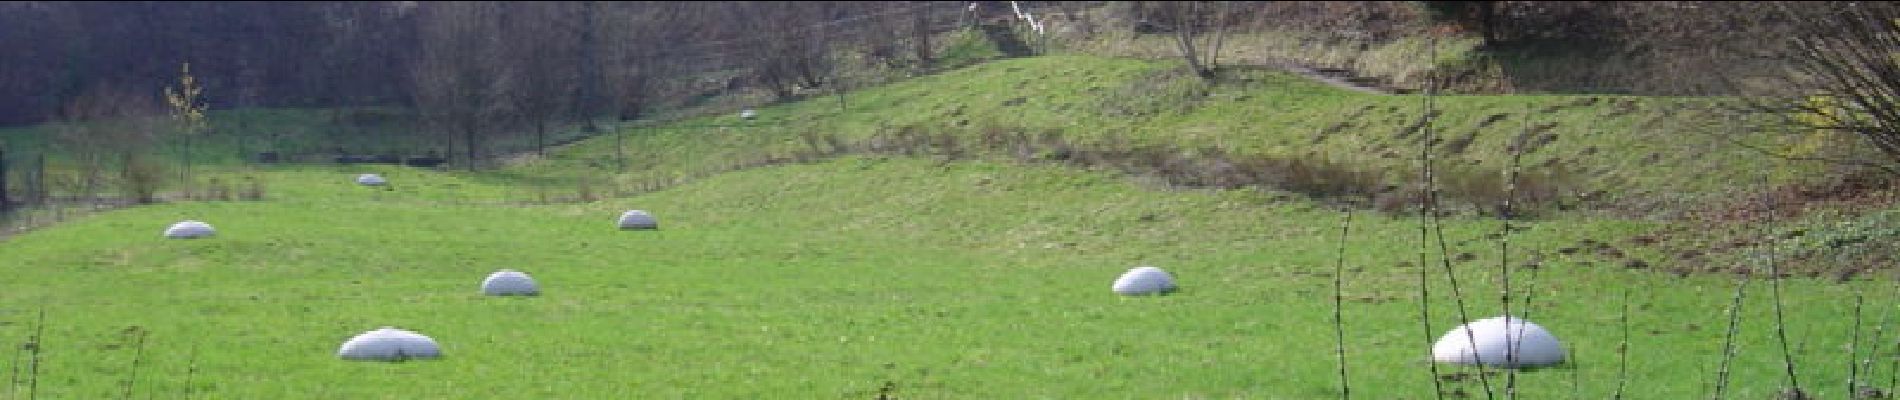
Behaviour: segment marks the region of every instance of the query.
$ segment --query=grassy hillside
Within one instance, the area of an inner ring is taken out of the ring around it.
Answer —
[[[1518,393],[1528,398],[1607,397],[1621,385],[1644,398],[1708,397],[1716,384],[1737,279],[1725,274],[1678,275],[1673,255],[1636,239],[1669,223],[1583,212],[1547,212],[1500,237],[1498,221],[1467,215],[1446,218],[1446,251],[1421,250],[1419,222],[1407,214],[1357,210],[1341,257],[1342,208],[1289,187],[1234,188],[1135,178],[1113,169],[1150,162],[1203,165],[1210,156],[1330,160],[1332,168],[1384,173],[1379,184],[1406,185],[1423,134],[1414,130],[1424,98],[1349,92],[1268,71],[1244,71],[1208,88],[1164,62],[1055,55],[993,62],[843,95],[764,107],[755,121],[726,115],[620,130],[495,172],[455,173],[387,166],[281,166],[208,170],[211,176],[260,179],[270,188],[263,201],[178,202],[105,213],[6,239],[0,260],[10,277],[0,287],[0,343],[23,343],[42,325],[38,394],[54,399],[117,396],[137,365],[134,392],[169,397],[522,398],[874,398],[883,390],[899,398],[1330,398],[1336,384],[1331,298],[1336,264],[1343,261],[1345,341],[1354,394],[1368,398],[1430,397],[1429,344],[1461,319],[1441,259],[1450,259],[1468,318],[1500,315],[1504,265],[1510,267],[1513,309],[1555,332],[1576,358],[1568,366],[1522,373]],[[1776,181],[1794,181],[1805,166],[1771,164],[1703,135],[1715,120],[1693,99],[1587,96],[1450,96],[1437,98],[1438,162],[1467,176],[1500,176],[1512,137],[1531,129],[1524,170],[1547,173],[1593,205],[1621,211],[1652,203],[1683,208],[1740,193],[1766,169]],[[1851,349],[1897,306],[1889,283],[1796,278],[1782,282],[1787,334],[1808,395],[1843,397]],[[1728,395],[1767,398],[1784,387],[1769,285],[1757,281],[1745,290]],[[333,352],[350,335],[387,325],[420,331],[443,343],[445,359],[391,364],[339,361]],[[1162,297],[1125,298],[1107,290],[1117,274],[1143,263],[1168,269],[1184,290]],[[476,289],[483,275],[504,268],[527,271],[546,286],[540,298],[485,298]],[[193,242],[159,238],[166,224],[199,219],[218,227],[218,237]],[[647,209],[661,221],[659,232],[617,232],[611,220],[625,209]],[[1446,389],[1475,397],[1485,390],[1466,368],[1440,367]],[[393,184],[388,190],[355,186],[349,179],[362,172],[383,172]],[[1883,383],[1899,370],[1877,365],[1859,376]],[[1430,329],[1419,324],[1422,301],[1429,301]],[[1618,348],[1627,344],[1628,372],[1621,376]],[[1627,343],[1621,310],[1630,309]]]
[[[620,149],[628,163],[622,182],[670,181],[683,171],[718,171],[766,157],[792,158],[795,153],[829,149],[828,141],[858,147],[899,140],[894,136],[912,132],[930,136],[936,145],[919,150],[929,152],[949,147],[977,148],[997,137],[1059,138],[1063,146],[1082,148],[1166,147],[1193,154],[1213,147],[1236,157],[1287,157],[1330,160],[1385,175],[1389,184],[1415,179],[1424,97],[1373,95],[1342,90],[1272,71],[1240,71],[1212,88],[1181,72],[1174,62],[1068,56],[1052,56],[994,62],[845,95],[763,108],[759,120],[745,121],[730,115],[690,120],[667,127],[624,131]],[[1775,165],[1752,151],[1723,142],[1723,118],[1708,107],[1712,99],[1554,95],[1550,96],[1440,96],[1436,100],[1434,156],[1448,169],[1497,182],[1508,168],[1509,143],[1521,135],[1527,143],[1521,169],[1528,175],[1548,176],[1577,195],[1597,192],[1603,203],[1686,204],[1732,196],[1733,182],[1758,180],[1761,170],[1780,170],[1776,183],[1820,170],[1810,165]],[[618,168],[614,139],[584,142],[543,163],[523,166],[523,173],[557,177]],[[1696,174],[1657,173],[1667,169],[1703,171]],[[1761,136],[1739,136],[1740,140],[1759,140]]]

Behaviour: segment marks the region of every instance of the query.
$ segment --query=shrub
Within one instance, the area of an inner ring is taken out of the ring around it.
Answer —
[[[1383,171],[1369,169],[1352,164],[1338,161],[1322,155],[1310,154],[1303,156],[1281,158],[1274,161],[1282,166],[1282,172],[1272,184],[1288,190],[1320,198],[1354,198],[1374,195],[1383,189]]]
[[[1511,200],[1513,215],[1533,215],[1540,211],[1560,206],[1565,198],[1584,191],[1577,175],[1561,164],[1520,169],[1516,178],[1515,195],[1508,185],[1509,171],[1465,165],[1444,166],[1435,169],[1441,197],[1441,205],[1460,205],[1474,209],[1495,212],[1500,211],[1507,197]]]
[[[206,191],[204,198],[210,200],[215,200],[228,201],[232,199],[232,191],[230,185],[226,183],[222,180],[214,177],[209,179],[208,184],[204,186]]]
[[[1424,193],[1422,185],[1407,185],[1394,190],[1390,190],[1374,195],[1372,200],[1374,208],[1382,212],[1393,214],[1409,214],[1417,212],[1417,208]]]
[[[599,196],[594,189],[594,185],[591,179],[584,178],[577,180],[577,199],[582,202],[591,202],[599,200]]]
[[[156,195],[164,175],[163,165],[151,161],[146,157],[133,153],[123,153],[122,158],[122,168],[123,191],[125,196],[141,204],[153,203],[157,201]]]
[[[266,192],[265,185],[262,180],[255,176],[244,176],[248,184],[243,191],[239,193],[240,200],[255,201],[259,201],[264,199]]]

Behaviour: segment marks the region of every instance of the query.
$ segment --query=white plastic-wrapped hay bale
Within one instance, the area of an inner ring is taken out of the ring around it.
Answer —
[[[1512,367],[1533,367],[1559,364],[1566,360],[1566,353],[1560,342],[1546,329],[1536,324],[1516,318],[1504,317],[1495,317],[1469,323],[1451,330],[1436,341],[1432,350],[1434,361],[1444,363]]]
[[[435,358],[440,357],[439,347],[433,339],[415,332],[386,326],[381,328],[360,334],[346,341],[338,350],[338,356],[345,360],[398,361],[416,358]]]
[[[619,228],[623,230],[650,230],[657,229],[657,222],[651,215],[642,210],[631,210],[623,213],[620,217],[618,223]]]
[[[533,296],[539,294],[538,286],[532,278],[524,273],[509,269],[503,269],[489,275],[482,283],[482,292],[487,295],[494,296]]]
[[[173,224],[165,230],[164,236],[173,239],[192,239],[209,237],[215,234],[215,230],[209,225],[203,222],[192,220],[188,220]]]
[[[1137,295],[1160,294],[1174,291],[1178,288],[1173,278],[1166,272],[1159,268],[1151,266],[1142,266],[1131,269],[1120,276],[1112,285],[1112,290],[1116,293],[1124,295]]]
[[[744,109],[739,114],[740,118],[747,120],[755,119],[757,115],[756,111],[752,109]]]
[[[356,182],[360,185],[367,186],[382,186],[387,184],[387,182],[384,178],[377,174],[361,174],[356,178]]]

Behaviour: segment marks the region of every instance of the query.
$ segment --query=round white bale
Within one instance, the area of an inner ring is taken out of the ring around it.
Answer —
[[[532,278],[524,273],[508,269],[503,269],[489,275],[482,283],[482,292],[487,295],[494,296],[511,296],[515,295],[532,296],[539,294],[538,286]]]
[[[192,220],[188,220],[173,224],[165,230],[164,236],[173,239],[192,239],[209,237],[215,234],[215,230],[209,225],[203,222]]]
[[[619,219],[618,224],[619,228],[623,230],[650,230],[657,229],[657,223],[655,219],[645,211],[639,210],[631,210],[623,213]]]
[[[757,114],[756,110],[750,109],[745,109],[740,112],[740,118],[750,120],[756,118]]]
[[[1444,363],[1509,367],[1530,367],[1560,364],[1565,361],[1566,353],[1560,342],[1546,329],[1536,324],[1516,318],[1504,317],[1496,317],[1469,323],[1451,330],[1436,341],[1432,350],[1434,361]]]
[[[436,342],[429,337],[410,331],[385,326],[379,329],[360,334],[343,343],[337,353],[340,358],[349,360],[388,361],[399,361],[416,358],[440,358],[440,351]]]
[[[1112,285],[1112,290],[1116,293],[1124,295],[1136,295],[1159,294],[1173,291],[1177,288],[1173,278],[1166,272],[1159,268],[1150,266],[1142,266],[1131,269],[1120,276]]]
[[[377,174],[361,174],[356,178],[356,182],[360,185],[369,186],[380,186],[385,185],[388,183],[384,178]]]

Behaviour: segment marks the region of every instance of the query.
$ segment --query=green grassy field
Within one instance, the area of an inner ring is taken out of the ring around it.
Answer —
[[[190,390],[214,398],[349,397],[353,398],[558,397],[708,397],[869,398],[888,380],[903,398],[1325,398],[1334,384],[1330,290],[1340,212],[1242,191],[1166,193],[1144,189],[1110,175],[1053,168],[850,157],[839,161],[739,172],[651,195],[577,205],[515,206],[495,203],[507,190],[434,174],[392,174],[393,192],[355,187],[341,171],[288,171],[275,176],[277,186],[303,188],[269,201],[182,203],[113,212],[11,239],[0,264],[14,266],[5,295],[5,337],[23,342],[40,307],[48,312],[39,389],[48,398],[106,397],[119,392],[133,362],[128,332],[149,332],[136,391],[163,397],[183,392],[194,347],[198,366]],[[1622,290],[1630,289],[1633,306],[1629,390],[1649,398],[1704,396],[1719,358],[1732,279],[1626,270],[1588,256],[1551,253],[1580,239],[1634,233],[1645,224],[1613,221],[1550,221],[1512,236],[1515,249],[1552,254],[1537,270],[1517,269],[1518,296],[1532,296],[1530,317],[1551,329],[1576,353],[1575,367],[1522,374],[1520,394],[1541,399],[1573,393],[1602,398],[1614,388]],[[1417,319],[1416,250],[1417,224],[1409,219],[1361,215],[1348,242],[1345,316],[1355,393],[1373,398],[1428,398],[1427,340]],[[1789,325],[1809,383],[1843,382],[1853,293],[1868,292],[1870,310],[1892,310],[1882,285],[1786,281]],[[1756,399],[1780,387],[1765,292],[1756,290],[1748,301],[1731,394]],[[1477,258],[1456,264],[1472,319],[1497,315],[1496,248],[1481,236],[1497,229],[1493,221],[1449,220],[1446,237]],[[348,336],[386,324],[416,330],[442,342],[445,359],[395,364],[338,361],[332,353]],[[1107,291],[1116,274],[1141,263],[1162,266],[1180,278],[1184,291],[1164,297],[1124,298]],[[528,271],[546,287],[538,298],[483,298],[476,289],[481,277],[501,267]],[[1432,268],[1435,337],[1458,321],[1442,273]],[[203,219],[220,229],[215,239],[162,240],[163,226],[181,219]],[[661,231],[617,232],[611,219],[630,207],[657,214]]]
[[[138,396],[229,398],[874,398],[887,386],[894,398],[1336,398],[1332,291],[1342,210],[1274,190],[1161,189],[1119,173],[982,157],[959,158],[855,155],[737,170],[738,164],[811,146],[800,135],[820,133],[860,142],[907,126],[976,141],[988,130],[1052,132],[1076,143],[1138,142],[1263,154],[1322,153],[1401,172],[1418,147],[1395,133],[1417,116],[1419,97],[1362,95],[1258,71],[1204,93],[1161,62],[1057,56],[993,62],[848,94],[842,112],[835,97],[761,108],[760,120],[711,117],[619,132],[629,169],[617,174],[615,136],[597,138],[497,171],[461,174],[387,166],[289,166],[207,170],[210,176],[260,178],[269,189],[264,201],[176,202],[104,213],[5,239],[0,258],[9,275],[0,288],[0,343],[25,343],[46,311],[36,395],[51,398],[118,397],[136,364]],[[1736,277],[1670,274],[1667,255],[1629,240],[1668,223],[1571,211],[1519,222],[1502,262],[1495,220],[1455,215],[1444,226],[1469,318],[1499,315],[1502,264],[1510,266],[1518,313],[1552,330],[1574,355],[1572,364],[1519,374],[1518,393],[1526,398],[1604,398],[1625,382],[1630,398],[1705,398],[1714,390]],[[1443,162],[1498,166],[1525,114],[1558,137],[1527,158],[1577,164],[1593,189],[1672,204],[1733,194],[1734,182],[1770,165],[1681,130],[1706,125],[1693,100],[1594,96],[1456,96],[1439,98],[1441,135],[1474,137],[1462,151],[1439,150]],[[1419,222],[1413,217],[1358,210],[1343,259],[1345,342],[1355,397],[1433,398],[1428,348],[1460,319],[1435,245],[1422,271]],[[1898,305],[1889,282],[1798,279],[1782,281],[1787,331],[1804,389],[1820,397],[1845,397],[1851,343],[1868,338]],[[1766,399],[1785,386],[1768,282],[1756,281],[1747,293],[1728,395]],[[418,331],[441,342],[446,358],[402,363],[345,362],[333,353],[351,335],[386,325]],[[1184,288],[1169,296],[1129,298],[1108,291],[1117,274],[1143,264],[1166,268]],[[476,289],[483,276],[502,267],[528,272],[545,286],[540,298],[487,298]],[[215,239],[161,239],[164,226],[183,219],[205,220],[220,229]],[[612,220],[625,209],[647,209],[661,221],[658,232],[618,232]],[[1618,382],[1624,293],[1631,307],[1627,381]],[[1885,352],[1862,377],[1878,387],[1896,374]],[[357,187],[350,178],[363,171],[384,173],[392,190]],[[1484,396],[1477,379],[1446,383],[1446,390]],[[1855,330],[1854,296],[1866,295],[1865,320]],[[1430,300],[1430,331],[1420,324],[1420,300]],[[1421,271],[1431,282],[1429,298],[1418,293]],[[591,194],[639,193],[585,202]],[[8,371],[28,364],[14,351]]]

